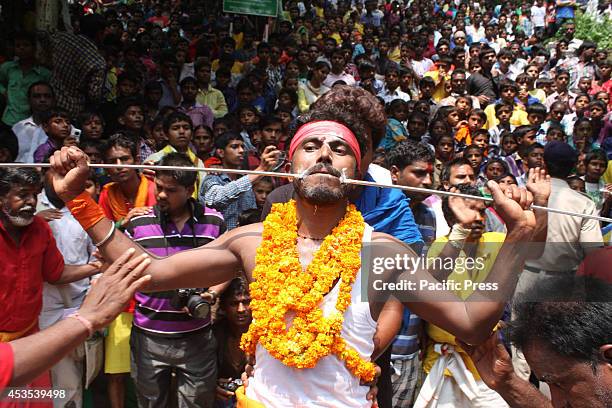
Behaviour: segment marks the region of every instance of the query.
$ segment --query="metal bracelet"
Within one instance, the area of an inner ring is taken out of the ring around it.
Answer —
[[[463,241],[455,240],[449,240],[448,242],[451,246],[459,251],[463,250],[464,244],[464,242]]]
[[[116,229],[115,223],[113,222],[111,222],[111,228],[107,235],[98,243],[94,243],[93,245],[98,248],[105,244],[108,240],[109,241]]]

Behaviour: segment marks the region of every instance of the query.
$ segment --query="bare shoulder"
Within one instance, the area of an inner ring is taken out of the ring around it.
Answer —
[[[385,244],[386,247],[392,248],[396,250],[405,250],[412,251],[412,249],[409,245],[402,241],[388,234],[380,232],[373,232],[371,242],[374,244]]]
[[[263,229],[263,223],[256,223],[241,227],[238,227],[226,232],[215,241],[220,245],[225,245],[231,247],[245,245],[246,242],[252,242],[256,241],[258,246],[261,240]]]
[[[225,233],[217,240],[218,244],[232,252],[236,258],[240,260],[244,272],[249,280],[251,279],[251,273],[255,266],[255,261],[257,249],[261,244],[262,239],[263,227],[263,223],[255,223],[243,227],[239,227]]]
[[[228,232],[231,233],[235,233],[239,234],[246,233],[258,233],[260,236],[263,230],[263,224],[264,223],[260,222],[258,223],[251,224],[244,226],[235,228],[232,230]]]

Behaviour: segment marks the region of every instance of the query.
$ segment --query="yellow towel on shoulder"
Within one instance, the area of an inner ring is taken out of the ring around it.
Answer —
[[[257,401],[251,399],[246,396],[244,387],[240,387],[236,390],[237,408],[265,408],[265,405]]]

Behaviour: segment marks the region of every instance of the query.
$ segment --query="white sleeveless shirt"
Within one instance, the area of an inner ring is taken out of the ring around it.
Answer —
[[[361,386],[359,379],[348,370],[342,360],[331,354],[320,359],[315,367],[310,369],[298,369],[287,366],[270,355],[259,343],[256,349],[256,364],[253,377],[249,379],[249,384],[246,390],[246,396],[262,403],[268,408],[305,407],[364,407],[371,407],[371,402],[366,400],[366,395],[369,390],[369,386]],[[372,319],[368,302],[361,300],[362,273],[360,269],[352,286],[351,303],[344,314],[344,321],[341,334],[347,345],[358,352],[362,359],[369,361],[374,348],[373,338],[378,324]],[[324,296],[320,306],[325,316],[334,311],[339,291],[340,283],[339,281],[330,292]],[[372,233],[372,227],[366,224],[362,242],[370,242]]]

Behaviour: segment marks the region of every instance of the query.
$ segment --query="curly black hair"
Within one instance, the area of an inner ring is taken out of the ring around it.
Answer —
[[[342,110],[351,112],[356,117],[371,131],[372,144],[374,148],[379,145],[385,133],[385,129],[387,122],[384,104],[380,103],[376,97],[364,89],[343,85],[335,87],[330,91],[321,96],[318,100],[311,105],[311,111],[317,111],[321,112],[326,111]]]
[[[395,166],[401,170],[415,162],[421,161],[432,164],[434,163],[435,159],[434,155],[429,146],[423,143],[408,139],[399,143],[389,151],[387,152],[386,161],[388,167]]]
[[[286,145],[290,145],[292,139],[299,128],[307,123],[317,121],[333,121],[341,124],[345,126],[355,135],[363,158],[369,148],[370,140],[366,124],[353,112],[340,107],[331,106],[324,110],[312,110],[307,113],[296,118],[290,129],[290,135]]]

